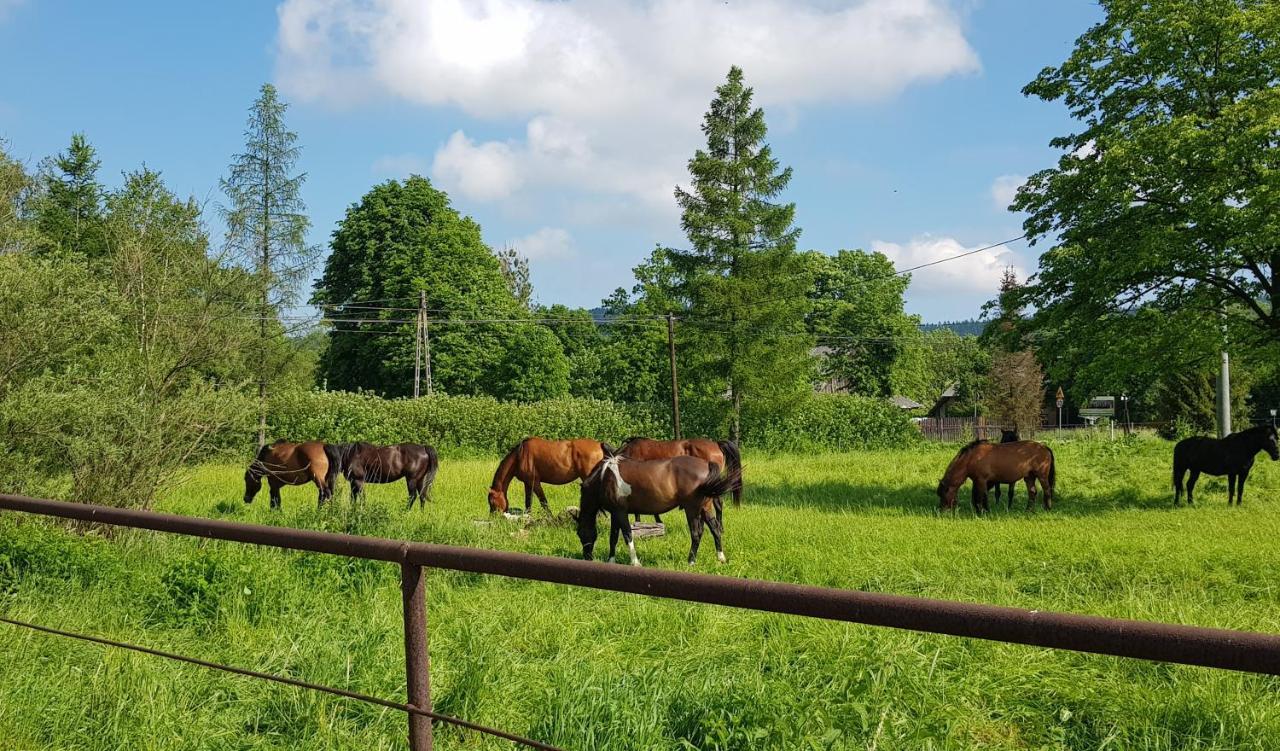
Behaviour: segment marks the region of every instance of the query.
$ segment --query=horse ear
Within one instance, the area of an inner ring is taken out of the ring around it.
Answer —
[[[600,445],[605,458],[611,458],[617,454],[616,450],[612,446],[605,442],[601,442]]]

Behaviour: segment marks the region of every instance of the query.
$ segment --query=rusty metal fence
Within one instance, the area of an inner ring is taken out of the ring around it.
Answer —
[[[79,521],[395,563],[401,568],[408,703],[400,703],[343,690],[5,618],[1,622],[61,636],[75,638],[382,705],[408,714],[410,751],[427,751],[433,747],[431,720],[456,725],[538,749],[556,749],[544,743],[434,712],[430,700],[425,568],[485,574],[829,620],[1067,650],[1280,676],[1280,635],[1040,611],[674,571],[605,564],[578,560],[225,521],[0,494],[0,509]]]

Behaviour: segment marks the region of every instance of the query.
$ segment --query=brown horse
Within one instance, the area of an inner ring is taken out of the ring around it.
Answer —
[[[1035,502],[1037,480],[1044,491],[1043,505],[1046,510],[1050,509],[1053,501],[1056,473],[1056,466],[1053,453],[1047,446],[1033,441],[1024,441],[996,444],[983,440],[976,440],[963,447],[949,465],[937,488],[941,509],[955,509],[957,490],[967,480],[973,480],[972,504],[977,515],[989,510],[987,491],[992,483],[1013,483],[1025,479],[1028,492],[1028,510]]]
[[[695,457],[683,456],[668,459],[645,461],[626,459],[605,446],[605,458],[583,482],[577,522],[578,535],[582,544],[584,559],[591,560],[597,535],[596,516],[602,511],[609,513],[611,520],[609,560],[614,560],[618,535],[622,534],[628,546],[632,565],[639,566],[628,518],[629,513],[661,514],[678,507],[684,508],[690,529],[691,545],[688,564],[695,564],[704,524],[711,529],[719,561],[724,562],[721,523],[714,515],[712,499],[731,491],[740,479],[740,469],[721,474],[719,466]]]
[[[401,479],[406,481],[409,499],[408,508],[412,509],[415,499],[422,507],[430,497],[430,490],[439,467],[438,457],[435,449],[429,446],[408,443],[386,446],[381,446],[365,442],[336,445],[341,471],[351,488],[353,502],[358,499],[366,482],[378,484],[395,482]]]
[[[311,481],[318,489],[318,506],[322,504],[332,496],[333,484],[339,464],[336,448],[317,441],[295,443],[278,440],[272,444],[261,448],[245,474],[245,486],[244,503],[251,503],[261,487],[261,477],[266,476],[269,486],[270,506],[273,510],[281,507],[280,488],[285,485],[301,485]]]
[[[538,437],[527,437],[507,453],[496,469],[488,494],[490,513],[505,512],[508,507],[507,491],[512,479],[518,479],[524,484],[526,513],[532,509],[532,494],[536,494],[543,508],[550,511],[541,483],[561,485],[587,477],[604,456],[599,442],[587,439],[549,440]]]
[[[689,439],[662,441],[641,437],[630,437],[623,442],[619,449],[620,455],[629,459],[646,461],[673,458],[679,456],[692,456],[725,468],[729,471],[738,470],[739,478],[741,474],[741,459],[737,444],[732,441],[722,441],[718,442],[708,439]],[[732,490],[735,508],[741,504],[742,486],[740,482]],[[722,503],[720,497],[713,498],[717,519],[722,520]]]

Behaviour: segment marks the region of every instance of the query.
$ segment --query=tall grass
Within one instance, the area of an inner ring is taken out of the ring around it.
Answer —
[[[438,709],[574,749],[1271,749],[1280,747],[1280,681],[1271,678],[826,622],[434,570],[428,580],[433,698]],[[726,509],[727,564],[718,565],[705,545],[696,569],[724,575],[1280,633],[1280,468],[1265,461],[1254,470],[1243,508],[1227,508],[1223,480],[1202,481],[1196,508],[1171,507],[1168,443],[1143,438],[1127,442],[1084,440],[1053,443],[1059,463],[1059,504],[1049,513],[1013,510],[974,519],[965,502],[956,517],[937,515],[933,488],[955,446],[820,456],[747,454],[745,505]],[[405,695],[397,570],[389,565],[139,532],[107,540],[8,514],[0,518],[0,601],[8,615],[389,697]],[[19,749],[403,749],[406,720],[397,712],[0,626],[0,747]],[[368,501],[353,510],[342,491],[333,506],[317,511],[311,489],[285,489],[283,512],[240,503],[242,466],[208,465],[158,503],[162,511],[564,556],[579,555],[573,529],[550,522],[527,525],[489,519],[483,493],[495,461],[444,456],[432,506],[406,514],[404,486],[371,486]],[[666,536],[637,542],[644,565],[683,569],[689,539],[680,515],[672,514]],[[510,745],[441,727],[438,748],[499,749]],[[548,488],[553,510],[576,504],[575,488]]]

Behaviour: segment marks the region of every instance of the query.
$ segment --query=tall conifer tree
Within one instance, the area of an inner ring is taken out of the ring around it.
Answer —
[[[800,230],[793,226],[795,205],[775,201],[791,181],[791,168],[782,169],[765,140],[767,132],[763,110],[752,105],[752,90],[745,86],[742,69],[734,66],[716,93],[702,124],[707,148],[698,150],[689,162],[691,190],[676,189],[675,194],[682,211],[682,225],[693,249],[674,252],[674,262],[683,279],[683,292],[691,311],[688,325],[682,326],[682,347],[689,355],[690,383],[702,392],[699,396],[727,421],[733,439],[739,439],[743,409],[780,410],[810,391],[813,373],[812,340],[805,332],[804,317],[808,309],[809,268],[795,249]]]
[[[272,345],[282,334],[277,317],[282,309],[296,302],[298,288],[319,251],[306,243],[306,233],[310,225],[300,193],[306,174],[294,172],[300,152],[296,134],[286,128],[283,119],[287,105],[279,99],[274,86],[264,83],[257,100],[253,103],[245,133],[245,150],[234,157],[227,177],[221,182],[230,204],[224,209],[228,248],[242,257],[255,274],[258,288],[259,343],[257,380],[260,407],[258,439],[260,447],[265,443],[267,399],[269,384],[284,365],[274,356],[278,348]]]

